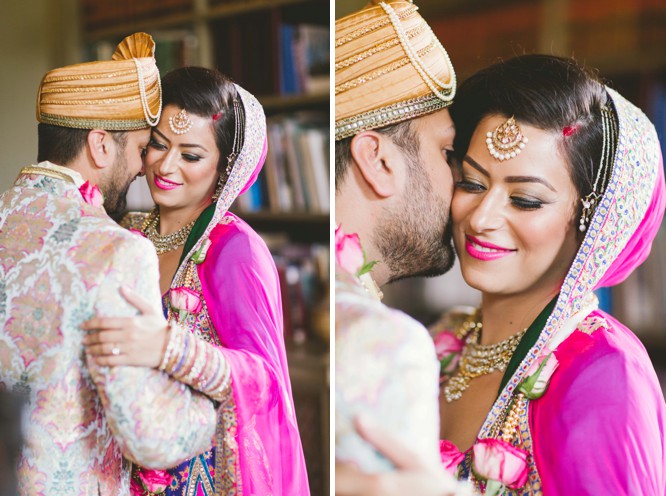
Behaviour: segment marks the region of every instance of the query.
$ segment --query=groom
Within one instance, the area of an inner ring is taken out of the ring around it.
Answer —
[[[452,150],[455,131],[447,107],[452,103],[456,84],[455,73],[447,54],[413,4],[403,1],[391,1],[370,6],[336,21],[335,127],[336,255],[336,488],[337,494],[432,494],[453,493],[459,489],[450,477],[444,475],[439,463],[438,364],[430,337],[422,325],[402,313],[382,305],[380,286],[405,277],[441,275],[451,268],[454,260],[449,211],[454,183],[446,155]],[[394,436],[405,449],[393,450],[382,435],[372,437],[373,426],[355,424],[361,415]],[[368,473],[381,471],[383,475],[364,475],[354,467]],[[403,472],[385,472],[392,467],[402,468]],[[358,434],[375,441],[372,447]],[[409,450],[414,456],[404,456]]]
[[[141,310],[162,319],[156,254],[149,241],[118,226],[107,214],[122,207],[127,187],[143,170],[143,154],[161,111],[161,91],[152,38],[141,32],[124,39],[110,61],[93,62],[54,69],[45,75],[40,85],[37,103],[39,141],[38,164],[22,168],[13,187],[0,196],[0,390],[9,389],[25,398],[24,442],[18,463],[19,495],[129,495],[129,464],[122,455],[149,468],[167,468],[209,448],[215,430],[216,412],[212,402],[157,370],[135,367],[99,368],[84,358],[82,323],[93,316],[134,316],[137,312],[120,294],[139,293],[154,304]],[[124,351],[114,346],[113,355]]]

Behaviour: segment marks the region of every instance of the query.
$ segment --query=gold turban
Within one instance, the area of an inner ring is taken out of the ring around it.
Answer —
[[[385,2],[374,0],[372,4],[361,10],[336,21],[335,36],[335,139],[340,140],[364,130],[377,128],[427,114],[448,106],[455,96],[456,82],[455,73],[447,53],[428,25],[411,2],[389,0]]]
[[[162,103],[160,76],[154,56],[155,45],[151,36],[145,33],[135,33],[121,41],[110,61],[101,61],[77,64],[51,70],[44,77],[40,85],[37,100],[37,120],[42,123],[65,127],[83,129],[101,129],[119,131],[142,129],[156,125],[160,118]]]

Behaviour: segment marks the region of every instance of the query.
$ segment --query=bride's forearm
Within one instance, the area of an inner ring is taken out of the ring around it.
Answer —
[[[214,400],[220,402],[227,398],[230,391],[230,372],[229,365],[220,349],[213,345],[199,338],[187,330],[176,324],[170,324],[168,340],[164,355],[159,368],[170,375],[175,379],[194,388]]]

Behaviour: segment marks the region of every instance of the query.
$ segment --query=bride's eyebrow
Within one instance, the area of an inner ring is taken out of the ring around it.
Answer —
[[[161,138],[170,143],[172,142],[162,133],[155,127],[153,129],[152,127],[152,132],[158,134]]]
[[[509,176],[505,178],[505,182],[510,183],[519,183],[534,182],[542,184],[554,192],[557,192],[555,188],[547,181],[541,177],[533,176]],[[468,155],[463,158],[463,161],[467,163],[486,177],[490,177],[489,172],[482,166]]]
[[[464,159],[463,157],[463,162],[466,162],[471,166],[487,177],[491,177],[488,171],[484,168],[477,162],[468,155],[465,155]]]
[[[178,146],[184,147],[195,148],[199,148],[206,152],[208,152],[208,151],[204,146],[197,144],[191,144],[183,143]],[[169,143],[171,143],[171,140],[170,140],[162,133],[156,128],[153,128],[152,131],[157,134],[163,139]]]
[[[519,183],[534,182],[542,184],[554,192],[557,192],[555,188],[548,182],[544,179],[539,177],[533,176],[510,176],[505,178],[506,183]]]

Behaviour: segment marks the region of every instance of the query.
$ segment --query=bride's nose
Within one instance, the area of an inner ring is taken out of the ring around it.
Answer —
[[[481,197],[479,202],[472,209],[469,220],[470,227],[477,232],[481,232],[498,229],[503,224],[503,213],[504,201],[501,194],[490,191]]]
[[[157,171],[161,176],[166,176],[174,172],[176,168],[177,153],[173,148],[164,154],[157,164]]]

